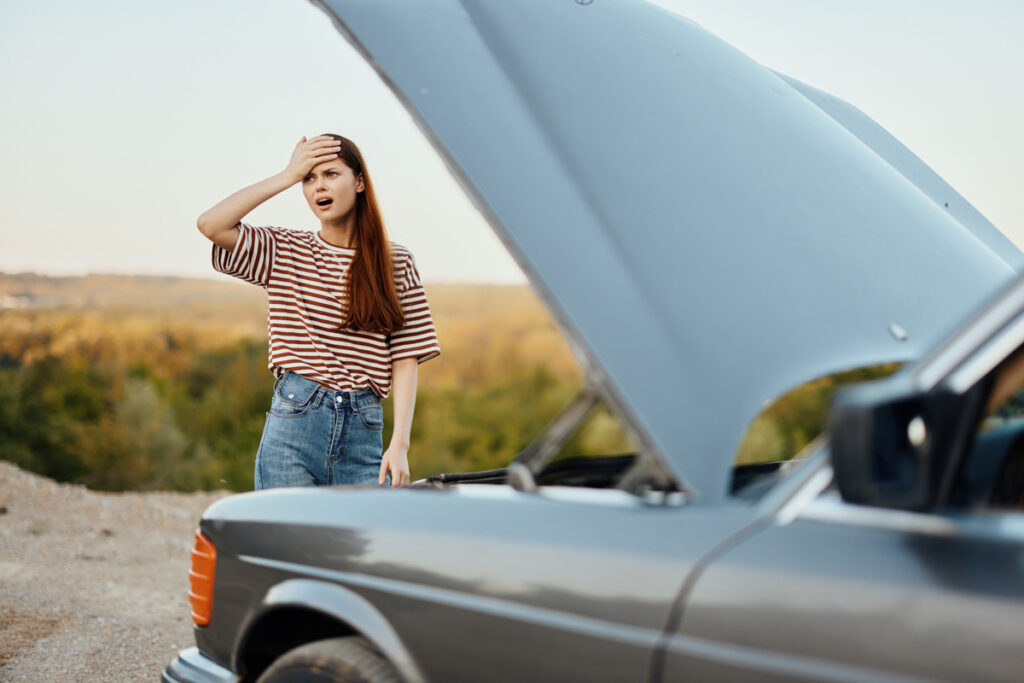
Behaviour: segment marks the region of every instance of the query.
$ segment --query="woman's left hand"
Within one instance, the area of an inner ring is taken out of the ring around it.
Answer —
[[[382,486],[385,482],[386,476],[390,471],[391,479],[391,487],[408,485],[410,478],[408,459],[408,448],[403,448],[391,443],[383,455],[379,476],[378,484]]]

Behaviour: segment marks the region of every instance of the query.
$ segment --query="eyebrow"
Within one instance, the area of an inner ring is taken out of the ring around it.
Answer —
[[[332,165],[323,170],[322,173],[325,173],[331,171],[337,171],[338,167],[334,165]],[[309,173],[308,172],[307,177],[310,176],[314,175],[314,171],[311,169]]]

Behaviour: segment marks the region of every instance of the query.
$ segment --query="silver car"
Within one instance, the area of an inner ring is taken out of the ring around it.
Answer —
[[[192,573],[196,644],[166,668],[164,681],[295,680],[437,681],[1020,680],[1024,637],[1024,424],[1014,417],[1024,374],[1024,255],[927,166],[855,107],[756,63],[684,18],[638,0],[419,0],[317,1],[394,90],[521,266],[577,351],[588,377],[578,396],[515,461],[499,471],[435,476],[408,489],[283,489],[228,497],[211,506],[200,521]],[[903,368],[890,378],[848,389],[834,401],[828,432],[794,457],[736,463],[737,446],[764,406],[809,380],[887,364]],[[618,417],[637,445],[635,454],[559,461],[559,449],[600,405]]]

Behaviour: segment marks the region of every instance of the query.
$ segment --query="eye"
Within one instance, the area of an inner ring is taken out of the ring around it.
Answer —
[[[312,176],[307,176],[301,181],[304,183],[306,183],[312,180]]]
[[[334,171],[328,171],[327,175],[330,176],[334,176],[338,175],[338,173]]]

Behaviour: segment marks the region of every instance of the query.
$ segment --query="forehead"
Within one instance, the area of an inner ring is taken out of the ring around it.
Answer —
[[[317,174],[324,173],[330,170],[334,170],[342,173],[352,171],[341,158],[336,158],[321,163],[313,167],[311,171],[312,174]]]

